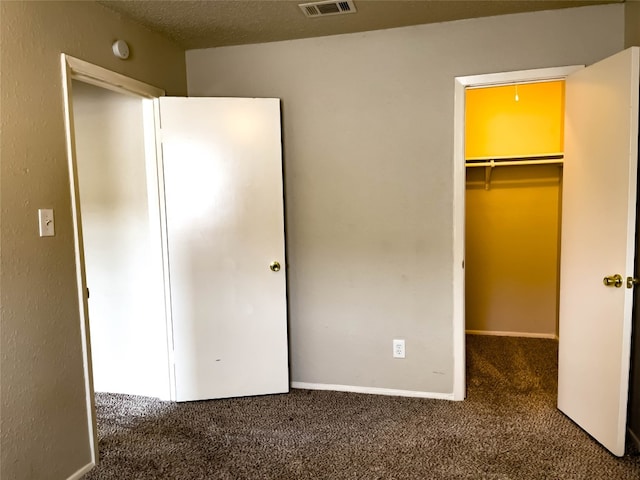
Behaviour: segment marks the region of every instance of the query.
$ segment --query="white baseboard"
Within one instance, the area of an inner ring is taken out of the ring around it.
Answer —
[[[446,400],[454,400],[453,393],[442,393],[392,389],[373,387],[367,387],[343,385],[306,383],[304,382],[292,382],[290,387],[300,389],[338,391],[345,392],[369,394],[379,395],[424,398]]]
[[[68,478],[67,480],[78,480],[80,479],[87,473],[95,467],[95,463],[91,462],[85,466],[80,469],[69,477]]]
[[[551,339],[558,340],[558,336],[555,334],[519,332],[499,331],[470,330],[466,330],[466,334],[473,335],[500,336],[515,337],[534,338],[538,338]]]

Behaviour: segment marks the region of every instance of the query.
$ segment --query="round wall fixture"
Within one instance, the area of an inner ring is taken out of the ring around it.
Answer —
[[[118,40],[113,43],[112,48],[114,55],[119,58],[123,60],[129,58],[129,48],[127,43],[123,40]]]

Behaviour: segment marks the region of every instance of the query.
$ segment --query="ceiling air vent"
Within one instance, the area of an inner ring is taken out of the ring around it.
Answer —
[[[317,17],[350,13],[356,13],[356,8],[352,0],[347,0],[345,1],[324,1],[300,4],[298,5],[307,17]]]

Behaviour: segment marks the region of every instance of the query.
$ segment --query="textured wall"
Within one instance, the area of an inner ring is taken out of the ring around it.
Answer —
[[[185,94],[184,54],[178,47],[145,29],[124,20],[109,10],[91,2],[0,2],[1,40],[1,213],[2,217],[1,300],[2,309],[1,332],[1,478],[6,479],[65,479],[90,461],[75,270],[69,183],[65,143],[60,65],[60,52],[66,53],[166,89],[171,94]],[[38,238],[37,208],[47,207],[55,209],[56,237]],[[117,37],[130,42],[132,56],[126,63],[113,57],[109,47]]]
[[[289,276],[291,369],[293,381],[452,393],[453,366],[452,311],[453,92],[455,76],[595,62],[624,48],[624,6],[612,5],[506,16],[277,43],[187,51],[189,95],[282,97],[283,111]],[[407,359],[394,361],[391,355],[392,338],[406,338]]]

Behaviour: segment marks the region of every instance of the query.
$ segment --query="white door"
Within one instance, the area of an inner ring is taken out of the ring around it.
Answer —
[[[289,387],[288,365],[282,171],[279,99],[206,98],[164,98],[159,100],[166,213],[166,224],[175,383],[174,400],[184,401],[288,392]]]
[[[636,195],[638,147],[639,47],[634,47],[570,75],[566,84],[565,146],[560,287],[558,408],[614,454],[619,456],[624,455],[630,356],[632,291],[626,287],[626,277],[634,277]],[[623,278],[621,286],[605,286],[603,278],[618,274]]]

